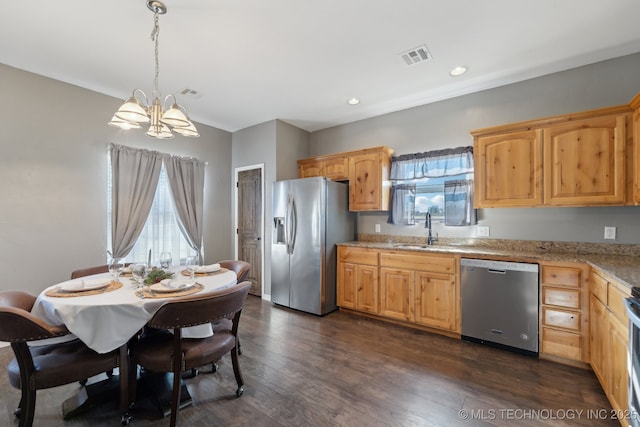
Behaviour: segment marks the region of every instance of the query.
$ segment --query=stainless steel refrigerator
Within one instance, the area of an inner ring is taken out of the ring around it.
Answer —
[[[348,211],[348,186],[343,183],[335,182],[319,177],[273,182],[273,205],[271,263],[271,299],[276,304],[319,315],[324,315],[336,309],[336,262],[337,252],[336,243],[355,240],[355,215]]]

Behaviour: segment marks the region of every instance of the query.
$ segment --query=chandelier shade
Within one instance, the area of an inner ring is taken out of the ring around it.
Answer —
[[[153,92],[153,100],[150,105],[146,94],[140,89],[135,89],[131,97],[127,98],[107,124],[125,130],[141,128],[141,123],[150,123],[146,135],[160,139],[174,138],[174,133],[189,137],[200,137],[195,126],[188,117],[186,110],[182,105],[178,104],[174,95],[168,95],[163,102],[159,101],[161,97],[158,87],[159,65],[158,55],[159,37],[159,14],[165,14],[167,10],[164,4],[156,0],[147,0],[147,6],[154,14],[154,25],[151,37],[154,42],[155,72]],[[173,101],[170,105],[166,103],[171,97]]]
[[[135,129],[140,129],[141,127],[138,123],[126,121],[119,118],[114,114],[114,115],[108,125],[120,128],[124,130]]]

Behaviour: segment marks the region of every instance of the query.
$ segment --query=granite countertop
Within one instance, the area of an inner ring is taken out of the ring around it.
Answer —
[[[577,262],[586,263],[603,274],[628,287],[640,286],[640,245],[610,244],[602,244],[567,242],[525,241],[489,239],[443,239],[430,246],[425,245],[424,239],[404,238],[397,236],[359,235],[357,241],[339,243],[338,245],[356,247],[400,251],[413,251],[431,253],[444,253],[477,258],[529,262],[551,261],[562,262]]]

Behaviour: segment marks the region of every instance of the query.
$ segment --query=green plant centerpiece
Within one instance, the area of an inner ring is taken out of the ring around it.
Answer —
[[[160,269],[154,267],[148,274],[144,281],[145,284],[150,285],[157,283],[163,280],[173,278],[174,273],[170,272]]]

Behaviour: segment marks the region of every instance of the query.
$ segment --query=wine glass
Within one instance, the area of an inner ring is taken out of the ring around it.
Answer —
[[[190,275],[190,278],[191,284],[195,283],[195,272],[198,266],[198,257],[196,256],[188,256],[186,260],[186,267]]]
[[[115,280],[117,281],[124,268],[124,264],[121,260],[120,258],[111,258],[109,262],[108,267],[109,271]]]
[[[167,270],[168,270],[171,265],[172,261],[172,256],[171,252],[162,252],[160,256],[160,264],[162,269]]]
[[[136,288],[140,288],[143,284],[147,271],[147,265],[144,263],[137,263],[132,266],[131,271],[132,269],[132,277],[133,279],[137,284]]]

